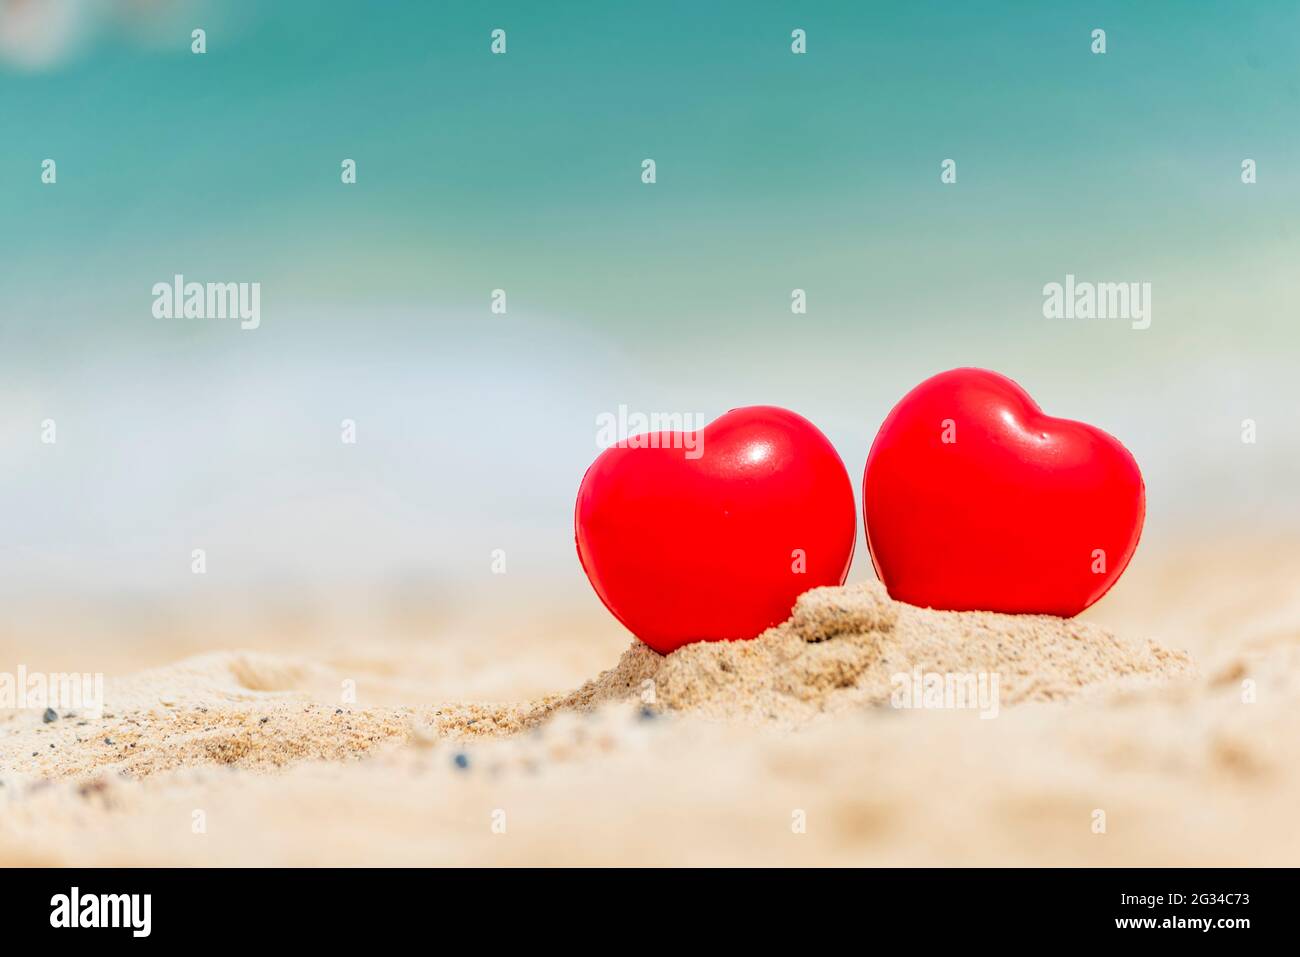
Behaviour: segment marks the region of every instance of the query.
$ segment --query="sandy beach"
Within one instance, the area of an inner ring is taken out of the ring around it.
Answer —
[[[107,679],[102,716],[0,712],[0,863],[38,865],[442,864],[1279,865],[1300,861],[1300,840],[1288,823],[1300,793],[1300,599],[1288,589],[1297,567],[1272,551],[1184,548],[1138,562],[1116,592],[1081,620],[928,611],[892,602],[874,581],[808,593],[787,623],[750,642],[699,644],[659,657],[586,608],[573,629],[524,644],[510,628],[476,636],[460,621],[427,646],[373,639],[364,648],[275,651],[273,635],[251,650],[215,650]],[[900,707],[898,674],[997,675],[997,707]]]

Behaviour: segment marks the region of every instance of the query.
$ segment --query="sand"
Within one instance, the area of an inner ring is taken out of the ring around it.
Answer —
[[[0,863],[7,864],[1295,864],[1300,844],[1289,824],[1300,790],[1300,644],[1295,627],[1247,630],[1248,642],[1199,641],[1213,648],[1203,659],[1087,621],[924,610],[893,602],[875,582],[805,594],[787,622],[751,641],[691,645],[665,658],[634,642],[610,668],[571,691],[494,704],[422,699],[417,665],[377,643],[365,668],[350,654],[211,653],[108,682],[102,717],[0,711]],[[898,707],[899,675],[997,675],[997,708]],[[350,682],[364,704],[340,700]]]
[[[1191,658],[1149,642],[1126,642],[1100,626],[1044,616],[938,612],[892,601],[882,586],[874,582],[840,588],[817,588],[800,597],[789,621],[750,641],[693,644],[665,657],[635,642],[616,667],[552,706],[561,709],[585,708],[639,694],[644,702],[693,716],[791,728],[825,717],[864,708],[892,706],[895,674],[997,674],[1000,704],[1070,699],[1100,683],[1145,682],[1192,674]]]

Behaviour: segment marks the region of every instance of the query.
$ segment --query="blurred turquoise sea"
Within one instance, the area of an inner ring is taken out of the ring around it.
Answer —
[[[923,377],[957,365],[984,365],[1016,378],[1050,413],[1089,420],[1121,438],[1143,466],[1150,499],[1142,552],[1214,535],[1263,536],[1295,521],[1300,468],[1300,318],[1295,290],[1300,242],[1300,10],[1295,3],[958,4],[290,2],[146,3],[0,1],[0,599],[0,629],[18,629],[14,608],[189,593],[192,548],[207,549],[206,589],[370,596],[409,582],[498,589],[521,603],[540,584],[594,603],[573,552],[572,499],[596,448],[597,416],[619,408],[716,415],[741,404],[781,404],[808,416],[832,437],[858,485],[871,439],[892,404]],[[195,281],[261,282],[261,324],[153,317],[151,287],[180,273]],[[1044,319],[1042,286],[1066,278],[1152,284],[1152,323]],[[492,550],[507,552],[510,584],[491,582]],[[507,55],[490,54],[492,29],[507,30]],[[792,289],[807,290],[808,314],[791,314]],[[207,53],[190,53],[192,28],[207,30]],[[792,29],[807,31],[807,54],[791,54]],[[356,185],[339,182],[344,158],[357,161]],[[508,293],[507,315],[488,311],[496,288]],[[356,420],[357,444],[340,442],[341,420]],[[1107,53],[1090,52],[1092,29],[1106,29]],[[44,159],[57,160],[57,184],[40,182]],[[1256,420],[1258,443],[1242,444],[1242,420]],[[656,160],[657,183],[640,182],[644,158]],[[1245,158],[1257,162],[1258,183],[1241,183]],[[957,183],[939,182],[946,158],[957,162]],[[57,444],[41,443],[44,421],[56,422]],[[861,546],[853,576],[872,574]]]

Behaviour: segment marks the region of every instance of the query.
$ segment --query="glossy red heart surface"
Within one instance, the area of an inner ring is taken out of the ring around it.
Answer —
[[[1004,375],[981,369],[965,368],[941,373],[919,384],[892,409],[870,449],[863,480],[863,505],[869,548],[877,574],[895,600],[938,609],[1076,615],[1101,598],[1122,574],[1137,547],[1145,512],[1145,486],[1135,459],[1115,438],[1088,424],[1047,416],[1022,388]]]
[[[732,410],[696,432],[661,432],[638,436],[603,451],[583,476],[574,513],[576,542],[581,566],[607,609],[643,642],[664,655],[690,642],[747,639],[788,618],[797,597],[812,587],[843,584],[852,559],[856,535],[856,512],[851,479],[833,446],[811,422],[786,409],[759,406]]]

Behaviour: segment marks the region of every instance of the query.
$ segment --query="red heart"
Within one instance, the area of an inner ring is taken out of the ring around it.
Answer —
[[[788,617],[797,597],[811,587],[843,584],[850,565],[856,537],[856,514],[851,480],[835,449],[817,428],[797,414],[773,406],[734,409],[695,433],[663,432],[640,436],[603,451],[583,477],[575,509],[576,543],[581,564],[601,600],[615,617],[650,647],[665,654],[689,642],[751,638]]]
[[[965,367],[939,374],[918,385],[895,406],[881,428],[869,453],[863,481],[864,517],[873,565],[892,597],[910,604],[950,610],[982,610],[1074,616],[1098,600],[1120,577],[1137,547],[1145,511],[1144,483],[1135,459],[1116,439],[1090,425],[1047,416],[1022,388],[1006,377],[990,371]]]

